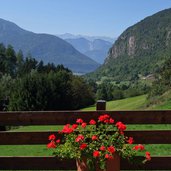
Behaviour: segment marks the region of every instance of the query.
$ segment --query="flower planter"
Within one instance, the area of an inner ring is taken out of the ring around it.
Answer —
[[[76,161],[77,165],[77,171],[103,171],[101,170],[110,171],[120,171],[120,156],[131,161],[136,157],[138,153],[144,150],[144,145],[140,144],[133,146],[132,145],[134,141],[132,137],[128,137],[123,134],[126,129],[126,125],[119,121],[115,123],[114,119],[107,114],[103,114],[98,117],[98,120],[94,120],[92,119],[88,122],[84,122],[82,118],[77,119],[75,124],[71,125],[67,123],[59,133],[62,134],[62,138],[58,139],[53,133],[49,137],[50,143],[46,146],[49,148],[54,148],[53,155],[60,157],[58,158],[62,158],[81,159]],[[151,159],[149,151],[146,151],[144,160],[138,162],[145,162]]]
[[[86,158],[81,159],[83,160],[76,159],[76,161],[77,171],[89,171],[87,164],[87,162]]]
[[[120,171],[120,159],[119,155],[115,153],[113,156],[113,159],[107,160],[106,163],[106,167],[105,171]],[[86,159],[85,158],[83,159],[80,161],[81,160],[76,160],[77,170],[78,171],[89,171],[89,169],[86,163]],[[102,171],[98,166],[97,164],[96,169],[96,171]]]

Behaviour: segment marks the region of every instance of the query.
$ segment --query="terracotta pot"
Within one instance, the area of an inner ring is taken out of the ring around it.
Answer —
[[[89,171],[87,164],[87,160],[88,159],[84,158],[81,160],[76,159],[76,161],[77,171]]]
[[[113,157],[115,158],[106,161],[106,170],[104,171],[120,171],[120,158],[118,154],[116,152],[116,155],[115,153]],[[84,158],[80,161],[81,160],[76,160],[77,170],[78,171],[89,171],[89,169],[86,163],[86,159]],[[96,171],[102,171],[98,166],[97,164],[96,169]]]

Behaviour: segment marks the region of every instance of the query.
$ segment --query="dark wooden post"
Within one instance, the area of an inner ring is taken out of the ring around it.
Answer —
[[[106,101],[104,100],[98,100],[96,104],[96,110],[106,110]]]
[[[0,126],[0,131],[6,131],[6,127],[4,126]]]

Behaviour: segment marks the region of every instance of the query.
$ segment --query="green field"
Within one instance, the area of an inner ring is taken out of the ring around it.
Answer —
[[[142,95],[140,96],[132,97],[124,99],[111,101],[107,102],[106,106],[107,108],[105,109],[110,110],[133,110],[142,109],[146,108],[144,107],[146,103],[146,99],[147,95]],[[97,109],[95,107],[95,105],[93,106],[82,109],[85,111],[89,111]]]
[[[153,109],[158,110],[164,110],[171,109],[171,100],[169,100],[163,103],[164,104],[156,105],[154,106]]]

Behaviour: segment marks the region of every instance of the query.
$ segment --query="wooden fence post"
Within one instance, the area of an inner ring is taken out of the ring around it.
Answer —
[[[106,101],[104,100],[98,100],[96,104],[96,110],[106,110]]]

